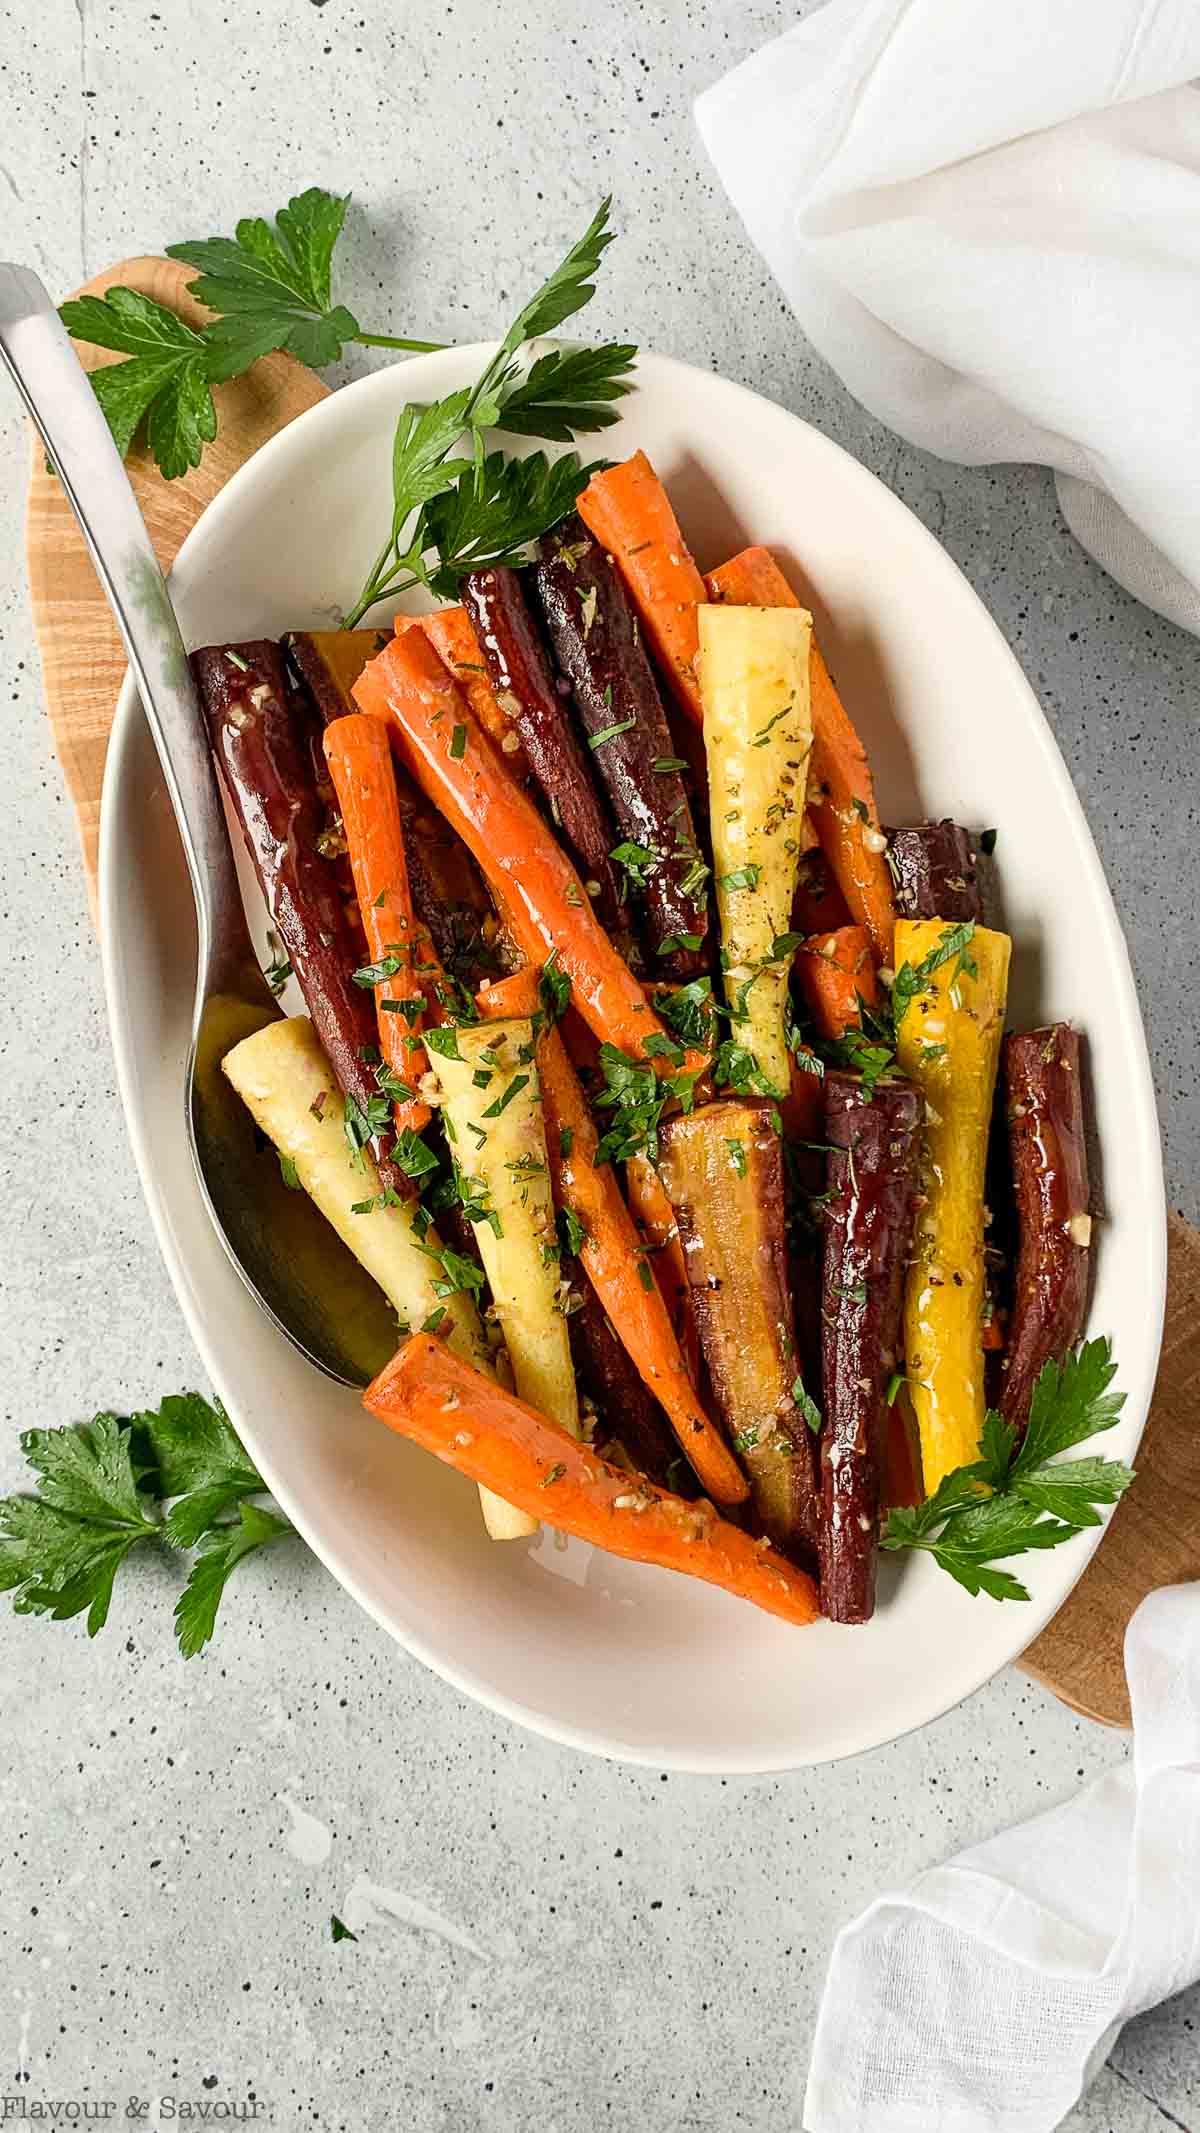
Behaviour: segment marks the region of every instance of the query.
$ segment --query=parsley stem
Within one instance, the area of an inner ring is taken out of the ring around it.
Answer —
[[[380,576],[380,564],[377,563],[358,601],[345,615],[343,625],[346,630],[354,629],[362,617],[374,606],[389,597],[396,597],[424,582],[414,573],[403,579],[394,578],[388,579]]]
[[[353,336],[354,342],[360,345],[372,347],[383,347],[418,353],[441,352],[449,345],[425,340],[359,332]]]

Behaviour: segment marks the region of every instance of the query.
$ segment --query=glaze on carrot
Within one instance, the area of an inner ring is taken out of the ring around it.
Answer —
[[[382,722],[360,713],[338,719],[324,729],[324,752],[337,795],[371,964],[383,969],[399,964],[398,971],[373,986],[381,1054],[389,1069],[413,1094],[394,1101],[395,1132],[420,1132],[430,1119],[430,1108],[416,1095],[416,1086],[427,1067],[427,1056],[416,1035],[426,1020],[441,1018],[427,1013],[441,969],[427,931],[415,920],[398,798],[387,731]]]
[[[529,768],[512,719],[506,716],[496,696],[469,615],[463,605],[444,607],[417,617],[397,616],[395,626],[397,636],[415,627],[422,631],[462,690],[476,718],[505,754],[511,774],[523,781]]]
[[[364,671],[354,689],[361,709],[389,721],[405,761],[423,790],[467,844],[485,876],[510,933],[528,960],[541,965],[557,949],[560,966],[572,980],[574,1000],[599,1038],[640,1059],[649,1034],[665,1034],[638,981],[614,949],[596,919],[579,876],[470,709],[466,699],[421,630],[412,630],[390,641]]]
[[[612,1553],[702,1578],[796,1625],[815,1620],[818,1605],[812,1580],[763,1543],[720,1518],[709,1504],[688,1502],[617,1468],[461,1361],[433,1336],[420,1334],[410,1339],[364,1393],[364,1406],[389,1426],[528,1514]]]
[[[698,645],[696,608],[707,601],[704,581],[683,539],[666,491],[645,454],[639,450],[628,460],[595,475],[576,501],[579,515],[600,544],[611,555],[646,629],[653,653],[676,701],[696,725],[702,724],[703,714],[696,669]]]
[[[878,962],[890,965],[896,912],[891,878],[865,749],[844,708],[814,636],[810,657],[810,689],[813,738],[809,772],[808,806],[821,846],[827,855],[853,921],[867,928]],[[710,574],[706,582],[710,598],[741,606],[797,606],[801,604],[778,563],[766,547],[750,547]]]
[[[799,950],[794,967],[797,979],[820,1036],[831,1042],[841,1037],[850,1029],[860,1025],[862,1004],[872,1009],[878,1005],[878,986],[869,937],[863,927],[847,926],[830,933],[810,937]]]
[[[658,1283],[610,1164],[596,1167],[598,1136],[580,1084],[556,1028],[539,1035],[536,1054],[555,1203],[567,1208],[583,1228],[580,1262],[644,1382],[667,1414],[679,1442],[707,1493],[722,1504],[743,1501],[749,1491],[741,1470],[700,1403]],[[487,1019],[526,1011],[519,1003],[529,1000],[529,976],[522,971],[476,995],[479,1012]]]
[[[690,1378],[697,1383],[699,1367],[699,1341],[681,1237],[675,1212],[658,1172],[648,1158],[639,1154],[629,1158],[624,1169],[628,1202],[634,1221],[653,1256],[653,1267],[681,1347]]]

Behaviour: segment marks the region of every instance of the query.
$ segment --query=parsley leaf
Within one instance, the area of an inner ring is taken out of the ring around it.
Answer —
[[[259,1539],[291,1532],[288,1522],[245,1501],[264,1491],[264,1483],[240,1444],[222,1408],[188,1392],[166,1398],[158,1409],[123,1417],[104,1412],[84,1426],[25,1432],[21,1444],[38,1478],[36,1495],[18,1495],[0,1501],[0,1591],[12,1592],[16,1611],[67,1619],[87,1610],[88,1633],[94,1636],[107,1620],[115,1574],[125,1557],[144,1540],[159,1540],[230,1558],[219,1583],[207,1572],[207,1596],[199,1615],[192,1601],[180,1626],[180,1646],[186,1657],[208,1639],[227,1569]],[[238,1522],[222,1521],[222,1514],[236,1505]],[[164,1519],[158,1509],[176,1499]]]
[[[191,292],[208,309],[221,314],[207,335],[217,357],[214,378],[234,378],[264,353],[283,348],[310,367],[319,368],[339,360],[345,343],[359,337],[359,323],[345,307],[331,303],[332,256],[343,226],[349,198],[314,187],[292,198],[271,223],[259,216],[238,221],[234,238],[217,237],[167,246],[168,255],[200,270]]]
[[[525,343],[550,332],[590,300],[593,276],[611,239],[606,199],[581,240],[518,315],[473,387],[424,409],[408,407],[401,414],[393,460],[393,513],[391,530],[345,623],[352,628],[374,603],[420,584],[447,599],[455,597],[459,578],[473,569],[518,561],[527,545],[563,517],[592,473],[573,453],[550,465],[540,452],[520,461],[484,451],[483,432],[500,428],[565,442],[614,419],[607,403],[623,394],[635,351],[621,343],[594,350],[557,350],[536,358],[524,376],[517,356]]]
[[[174,1609],[177,1638],[183,1657],[195,1656],[211,1638],[225,1585],[235,1565],[256,1548],[287,1536],[293,1530],[287,1521],[252,1504],[241,1503],[238,1522],[216,1525],[203,1536],[186,1585]]]
[[[166,1397],[157,1410],[133,1416],[134,1428],[143,1432],[154,1456],[157,1494],[164,1499],[176,1498],[163,1527],[165,1536],[179,1546],[191,1547],[218,1516],[245,1497],[262,1492],[265,1485],[241,1445],[220,1403],[210,1403],[194,1392]]]
[[[554,332],[567,319],[586,306],[595,292],[593,280],[605,251],[616,235],[607,228],[612,197],[605,197],[584,234],[514,320],[502,344],[496,368],[512,356],[523,343]]]
[[[336,1914],[332,1914],[330,1919],[331,1933],[331,1938],[334,1944],[344,1941],[358,1942],[358,1935],[349,1929]]]
[[[1061,1452],[1115,1425],[1125,1397],[1109,1390],[1115,1373],[1108,1341],[1097,1338],[1067,1357],[1061,1366],[1048,1361],[1038,1379],[1025,1438],[1018,1449],[1015,1429],[992,1410],[985,1419],[977,1460],[946,1475],[934,1496],[918,1507],[892,1509],[880,1541],[888,1549],[916,1548],[931,1553],[938,1564],[974,1595],[983,1592],[996,1599],[1029,1599],[1029,1592],[1012,1573],[995,1567],[997,1561],[1030,1551],[1050,1549],[1101,1522],[1098,1506],[1116,1502],[1135,1477],[1125,1464],[1096,1457],[1062,1460]]]
[[[515,460],[498,451],[478,457],[425,504],[408,557],[415,579],[443,598],[454,599],[460,578],[479,569],[517,563],[529,543],[556,524],[571,508],[597,467],[582,464],[577,453],[567,453],[552,462],[540,451]],[[431,566],[420,559],[431,549],[437,559]]]
[[[0,1502],[0,1591],[12,1591],[18,1613],[46,1613],[61,1621],[88,1610],[88,1634],[94,1636],[106,1622],[116,1570],[135,1544],[158,1535],[158,1522],[145,1507],[133,1461],[130,1426],[107,1412],[78,1429],[32,1430],[22,1435],[22,1447],[39,1477],[37,1496],[15,1496]]]
[[[606,344],[600,347],[554,350],[535,360],[524,380],[505,395],[496,426],[505,433],[528,435],[554,441],[569,442],[575,435],[594,432],[617,422],[620,413],[608,404],[631,391],[628,377],[638,350],[629,344]]]
[[[1124,1394],[1109,1390],[1116,1372],[1108,1341],[1101,1337],[1085,1344],[1058,1368],[1048,1361],[1034,1386],[1026,1434],[1014,1464],[1014,1477],[1022,1476],[1063,1450],[1114,1426],[1124,1405]]]
[[[217,416],[210,388],[211,354],[204,339],[167,308],[130,289],[115,286],[104,297],[86,296],[60,306],[60,318],[75,339],[125,354],[130,360],[91,372],[92,384],[120,452],[124,458],[144,424],[148,445],[165,479],[175,479],[199,465],[204,446],[216,436]]]

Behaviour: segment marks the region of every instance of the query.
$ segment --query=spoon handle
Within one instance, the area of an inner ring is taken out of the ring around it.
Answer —
[[[185,850],[199,922],[199,993],[213,977],[212,961],[246,952],[245,920],[203,717],[170,596],[125,469],[94,392],[41,280],[25,267],[0,263],[0,354],[42,438],[82,532],[123,641],[156,747]]]

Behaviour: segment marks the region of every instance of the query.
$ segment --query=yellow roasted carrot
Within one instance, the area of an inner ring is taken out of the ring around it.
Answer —
[[[907,1278],[904,1313],[907,1379],[919,1428],[926,1491],[932,1494],[947,1473],[976,1457],[984,1416],[982,1318],[984,1303],[984,1187],[987,1147],[1004,1017],[1011,942],[1007,935],[975,926],[900,919],[895,933],[897,1062],[926,1100],[924,1202],[918,1214],[913,1261]]]

